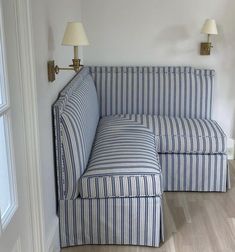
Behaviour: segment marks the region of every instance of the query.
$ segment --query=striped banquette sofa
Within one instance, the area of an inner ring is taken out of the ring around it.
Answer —
[[[57,179],[58,191],[61,247],[88,244],[123,244],[153,246],[158,246],[164,240],[163,229],[163,212],[162,201],[163,191],[210,191],[225,192],[229,186],[229,173],[226,152],[226,137],[219,125],[211,119],[212,113],[214,78],[214,70],[197,69],[190,67],[102,67],[84,67],[60,93],[59,97],[53,106]]]

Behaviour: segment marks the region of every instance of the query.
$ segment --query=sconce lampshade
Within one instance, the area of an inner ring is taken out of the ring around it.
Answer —
[[[218,33],[216,22],[214,19],[207,19],[204,24],[202,28],[201,32],[205,34],[215,35],[219,34]]]
[[[89,43],[83,26],[82,23],[78,22],[68,22],[67,25],[64,35],[62,43],[62,45],[77,46],[82,46],[89,45]]]

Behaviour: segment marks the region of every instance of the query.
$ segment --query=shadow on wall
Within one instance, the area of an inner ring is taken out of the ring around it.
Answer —
[[[233,125],[232,138],[235,139],[235,110],[234,108],[233,121],[232,119]]]
[[[219,27],[218,25],[219,30],[219,34],[217,38],[218,48],[218,52],[221,53],[220,62],[216,63],[220,65],[221,74],[225,75],[226,83],[219,83],[219,85],[224,85],[220,88],[222,88],[224,93],[223,98],[228,100],[227,104],[232,107],[229,108],[230,113],[228,115],[229,119],[231,123],[231,137],[235,138],[235,100],[234,96],[235,92],[235,86],[234,82],[235,78],[235,73],[234,69],[235,63],[235,54],[234,50],[235,44],[235,34],[234,29],[235,15],[234,17],[235,9],[235,1],[225,0],[222,10],[220,5],[217,11],[217,16],[214,16],[218,19]],[[224,111],[226,112],[226,107],[224,107]]]
[[[186,28],[186,27],[182,25],[183,26],[170,26],[166,28],[168,29],[161,30],[156,37],[154,43],[154,45],[158,44],[164,44],[165,51],[169,52],[170,50],[172,53],[176,53],[178,54],[180,52],[186,54],[190,53],[195,51],[194,45],[192,45],[191,40],[192,42],[192,37],[190,33]],[[161,47],[161,51],[162,49],[163,47]]]
[[[49,55],[48,55],[50,59],[52,59],[54,58],[53,55],[54,57],[53,53],[55,50],[55,46],[54,35],[53,30],[51,26],[49,26],[48,33],[48,49]]]

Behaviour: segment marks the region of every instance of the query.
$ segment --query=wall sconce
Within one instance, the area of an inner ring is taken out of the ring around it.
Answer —
[[[67,25],[64,35],[62,43],[62,45],[70,46],[74,46],[74,59],[72,59],[73,64],[69,65],[69,67],[64,67],[62,68],[55,64],[54,60],[50,61],[48,61],[48,78],[49,82],[53,82],[55,79],[55,75],[59,73],[60,70],[72,70],[76,72],[77,74],[83,65],[81,65],[81,61],[78,57],[78,46],[82,46],[89,45],[89,43],[84,29],[82,23],[78,22],[68,22]]]
[[[218,33],[216,22],[214,19],[207,19],[204,24],[202,28],[201,33],[207,34],[207,42],[203,43],[201,43],[201,47],[200,52],[201,55],[210,55],[211,48],[213,47],[210,40],[210,36],[213,35],[217,35]]]

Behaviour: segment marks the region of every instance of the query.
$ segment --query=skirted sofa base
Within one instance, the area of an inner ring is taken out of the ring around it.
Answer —
[[[163,222],[162,201],[161,197],[133,197],[123,198],[114,197],[116,198],[92,199],[83,199],[79,198],[75,200],[59,200],[59,207],[60,233],[62,247],[90,244],[108,244],[131,245],[138,245],[159,247],[160,242],[164,240],[163,233]]]
[[[164,191],[178,191],[211,192],[226,192],[230,187],[230,183],[229,168],[226,154],[205,155],[191,154],[159,154],[160,163],[162,168],[163,176]]]

